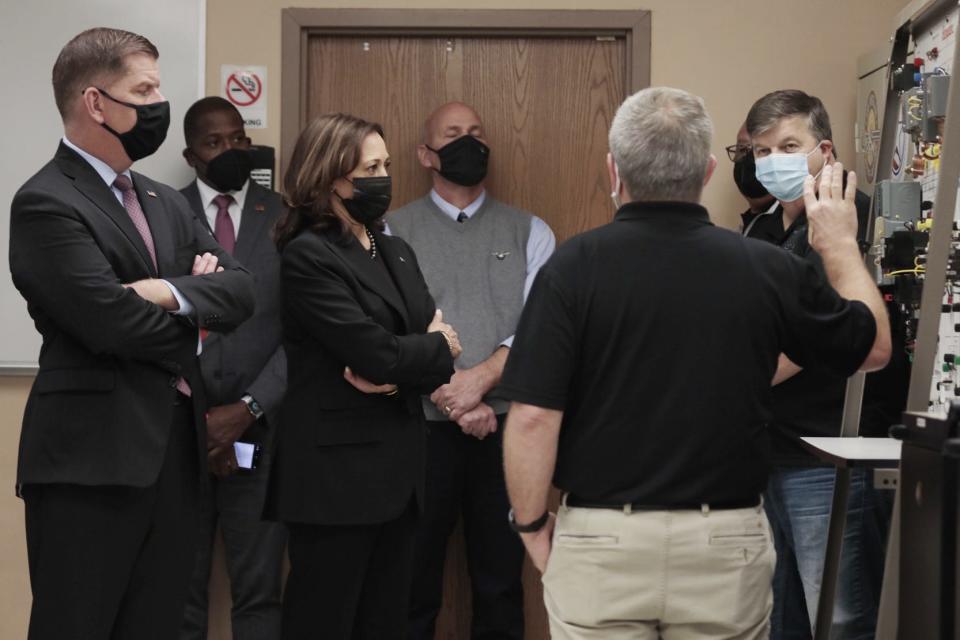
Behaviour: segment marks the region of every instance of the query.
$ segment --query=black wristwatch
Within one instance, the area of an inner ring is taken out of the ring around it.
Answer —
[[[248,410],[253,417],[258,420],[263,416],[265,412],[257,401],[249,394],[244,394],[240,399],[245,403]]]
[[[521,533],[532,533],[541,530],[547,522],[549,517],[549,511],[545,511],[542,516],[541,516],[534,521],[528,524],[521,524],[516,521],[513,509],[511,508],[508,514],[508,522],[510,527],[514,532]]]

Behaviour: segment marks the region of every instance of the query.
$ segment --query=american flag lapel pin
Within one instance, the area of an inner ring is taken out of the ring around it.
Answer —
[[[265,212],[266,208],[264,207],[266,206],[261,203],[257,203],[255,206],[255,211],[259,213],[261,213]]]

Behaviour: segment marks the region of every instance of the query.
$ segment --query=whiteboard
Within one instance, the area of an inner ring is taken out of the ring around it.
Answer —
[[[26,304],[12,283],[8,263],[10,203],[17,189],[53,157],[63,132],[62,124],[54,103],[51,81],[52,67],[61,48],[75,35],[88,28],[102,26],[124,29],[144,35],[156,45],[160,53],[161,91],[171,103],[171,125],[166,141],[156,154],[135,164],[134,169],[177,188],[184,186],[193,176],[181,155],[184,144],[182,130],[183,117],[187,108],[204,93],[205,0],[165,0],[161,3],[143,0],[4,0],[0,5],[0,55],[5,73],[5,98],[0,104],[2,148],[0,159],[0,241],[3,251],[0,269],[0,373],[28,373],[36,370],[41,340],[26,310]]]

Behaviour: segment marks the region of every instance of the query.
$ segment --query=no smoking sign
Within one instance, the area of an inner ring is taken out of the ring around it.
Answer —
[[[221,65],[221,95],[237,107],[244,119],[245,128],[265,128],[267,124],[267,111],[266,107],[267,97],[266,85],[267,79],[267,70],[265,66],[253,66]]]
[[[229,100],[239,107],[245,107],[254,105],[260,97],[262,93],[262,81],[256,74],[239,72],[231,74],[227,81],[227,96]]]

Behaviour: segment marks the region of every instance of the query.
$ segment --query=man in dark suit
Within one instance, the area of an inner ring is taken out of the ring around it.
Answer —
[[[133,162],[154,152],[165,138],[170,109],[159,90],[158,51],[145,37],[104,27],[81,32],[62,49],[53,69],[53,89],[64,126],[64,137],[54,158],[16,193],[11,208],[10,263],[12,276],[43,338],[38,371],[24,414],[17,480],[24,504],[33,603],[29,639],[169,639],[177,634],[196,547],[198,517],[197,504],[207,458],[203,389],[197,358],[202,333],[236,329],[253,311],[252,279],[202,228],[179,193],[129,169]]]
[[[181,190],[200,221],[224,249],[257,276],[256,309],[252,318],[232,333],[207,338],[200,363],[209,404],[207,423],[210,447],[225,447],[229,455],[212,466],[218,474],[201,503],[200,551],[187,600],[181,639],[206,639],[211,552],[218,521],[223,535],[232,596],[232,625],[234,637],[249,640],[274,640],[280,636],[281,569],[286,533],[282,524],[261,520],[270,463],[270,446],[278,424],[278,409],[286,387],[286,358],[281,344],[279,254],[270,234],[283,209],[281,197],[251,180],[250,140],[238,109],[221,97],[204,97],[186,112],[184,123],[185,146],[184,157],[197,174],[197,180]],[[234,471],[233,443],[240,441],[242,446],[260,446],[260,459],[254,469]]]

